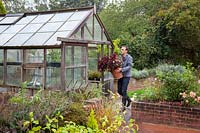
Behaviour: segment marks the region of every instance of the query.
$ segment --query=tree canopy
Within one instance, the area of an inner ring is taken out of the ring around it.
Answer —
[[[0,14],[6,14],[6,10],[2,2],[2,0],[0,0]]]
[[[100,15],[104,23],[110,34],[112,39],[120,38],[121,44],[125,44],[129,46],[130,52],[135,59],[135,67],[142,69],[146,67],[150,67],[159,63],[166,62],[173,62],[177,64],[181,63],[185,63],[186,61],[190,61],[196,64],[200,63],[199,54],[200,56],[199,45],[199,31],[200,33],[199,26],[200,15],[199,11],[200,1],[198,0],[136,0],[128,0],[119,5],[115,5],[111,4],[102,11]]]
[[[106,3],[106,0],[36,0],[32,1],[22,0],[4,0],[5,5],[8,12],[11,13],[25,12],[40,11],[55,10],[62,9],[75,8],[88,6],[92,6],[96,4],[97,10],[99,11],[103,8]]]

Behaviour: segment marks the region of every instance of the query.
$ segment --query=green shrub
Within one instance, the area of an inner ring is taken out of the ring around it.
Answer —
[[[131,71],[132,77],[136,79],[140,79],[149,77],[149,75],[148,71],[144,69],[144,70],[139,71],[136,69],[132,69]]]
[[[168,67],[171,69],[160,69],[160,71],[157,71],[157,75],[160,80],[161,81],[163,85],[161,87],[161,94],[163,98],[163,100],[170,101],[181,101],[182,99],[180,95],[181,91],[182,92],[196,91],[198,87],[196,75],[195,77],[194,72],[194,68],[191,67],[191,64],[189,64],[185,67],[177,66],[172,67]]]
[[[171,71],[182,73],[184,70],[184,66],[178,65],[173,65],[165,64],[161,64],[163,65],[159,65],[155,68],[156,72],[155,74],[159,72],[161,72],[165,73]]]
[[[98,127],[98,124],[96,119],[95,118],[94,110],[91,110],[90,115],[87,122],[87,127],[91,128],[92,129],[96,129],[97,131]]]
[[[128,92],[128,95],[134,99],[134,101],[159,101],[160,99],[160,92],[159,88],[151,87],[147,87],[149,88],[145,88],[141,89]]]

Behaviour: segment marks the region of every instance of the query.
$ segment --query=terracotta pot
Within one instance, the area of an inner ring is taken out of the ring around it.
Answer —
[[[115,79],[119,79],[123,77],[122,73],[117,71],[117,69],[116,69],[112,71],[112,74]]]

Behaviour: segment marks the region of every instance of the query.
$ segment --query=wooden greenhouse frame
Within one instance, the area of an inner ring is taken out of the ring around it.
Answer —
[[[85,83],[88,83],[88,77],[87,73],[88,69],[88,51],[91,45],[96,48],[100,45],[101,51],[97,59],[104,55],[104,46],[107,45],[107,48],[110,49],[108,54],[113,51],[113,44],[104,26],[96,12],[96,7],[87,7],[83,8],[54,11],[38,12],[15,14],[6,14],[0,16],[0,81],[0,87],[5,88],[19,87],[21,83],[30,79],[28,83],[30,88],[35,88],[39,87],[43,89],[50,88],[54,88],[52,81],[57,83],[56,89],[69,90],[74,87],[75,87],[78,80],[82,80]],[[56,78],[54,80],[50,80],[53,74]],[[104,83],[104,76],[100,82]],[[80,87],[83,83],[80,83],[76,85]],[[39,77],[38,79],[34,78],[34,76]],[[68,84],[72,82],[72,86]],[[51,84],[48,87],[47,83]],[[51,52],[52,56],[49,56]]]

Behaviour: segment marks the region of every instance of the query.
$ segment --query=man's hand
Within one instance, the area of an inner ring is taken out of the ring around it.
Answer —
[[[117,71],[120,72],[122,71],[122,68],[118,68]]]

